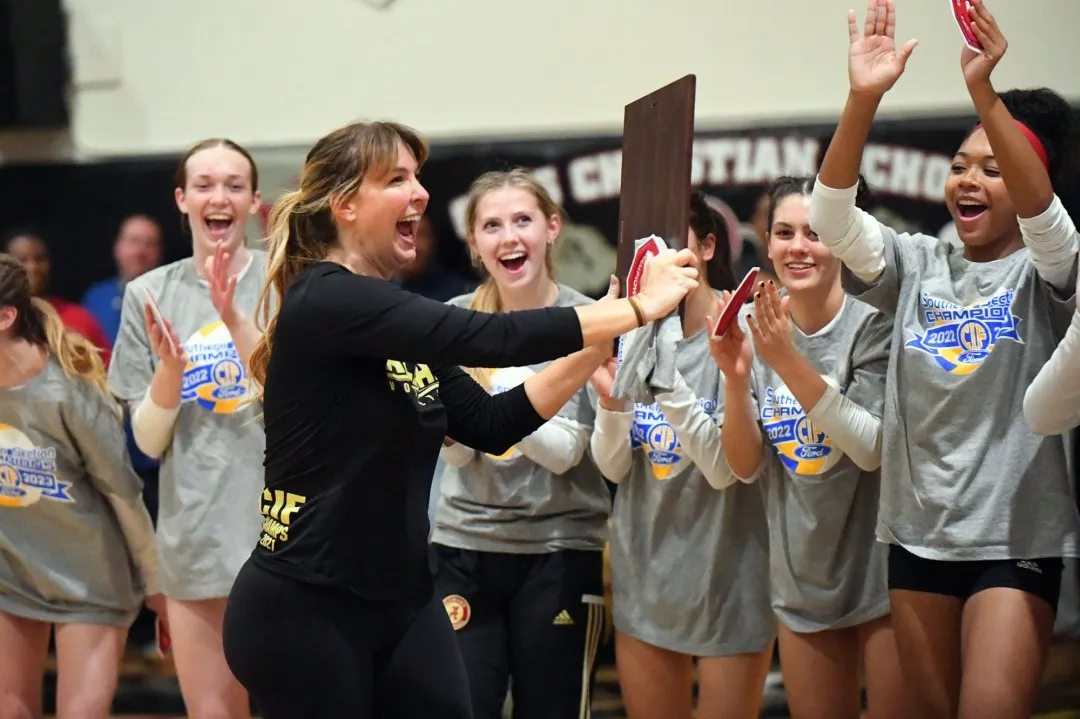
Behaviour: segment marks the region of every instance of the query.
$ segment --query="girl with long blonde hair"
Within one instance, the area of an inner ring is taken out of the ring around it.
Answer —
[[[587,453],[595,412],[588,388],[582,387],[554,416],[504,454],[492,455],[455,442],[441,451],[445,462],[432,537],[437,589],[448,609],[465,608],[454,626],[467,671],[476,719],[499,719],[510,683],[515,717],[576,718],[588,711],[594,664],[604,625],[602,555],[611,503],[609,489]],[[467,241],[474,260],[488,276],[474,293],[454,298],[449,303],[484,313],[587,305],[593,300],[554,279],[551,257],[561,229],[561,211],[542,184],[525,169],[484,173],[471,186],[465,213]],[[505,392],[551,364],[542,362],[527,366],[498,369],[468,367],[467,371],[491,393]]]

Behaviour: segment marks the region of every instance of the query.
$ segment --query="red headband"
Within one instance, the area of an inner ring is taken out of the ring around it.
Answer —
[[[1045,169],[1049,170],[1049,157],[1046,148],[1033,131],[1020,121],[1014,119],[1015,123],[1027,140],[1040,160]],[[973,130],[978,130],[984,126],[980,123]]]

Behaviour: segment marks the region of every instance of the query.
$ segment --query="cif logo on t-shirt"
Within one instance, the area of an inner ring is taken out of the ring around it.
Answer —
[[[25,507],[35,504],[43,498],[66,503],[75,501],[68,493],[72,483],[58,480],[56,476],[56,453],[53,447],[37,448],[25,434],[10,425],[0,424],[0,507]]]
[[[222,414],[231,414],[240,409],[248,394],[248,377],[229,333],[223,322],[218,321],[201,328],[183,344],[189,360],[184,373],[182,393],[182,401],[194,401],[205,410]]]
[[[831,439],[812,422],[785,384],[775,387],[766,387],[763,400],[760,404],[761,421],[767,438],[773,445],[782,463],[790,470],[800,475],[820,475],[834,467],[842,456],[842,452],[832,445]],[[824,378],[829,384],[834,384],[830,378]]]
[[[663,412],[655,402],[649,405],[635,404],[634,421],[631,430],[631,450],[643,449],[655,479],[662,480],[675,475],[681,470],[683,457],[681,444],[674,429],[668,422]],[[698,399],[698,404],[710,417],[714,417],[718,409],[717,399]]]
[[[490,394],[495,395],[523,384],[526,379],[535,373],[529,368],[525,367],[499,368],[490,377]],[[519,456],[520,452],[514,447],[512,447],[501,455],[485,454],[489,459],[498,460],[509,460]]]
[[[965,375],[974,372],[991,353],[999,340],[1007,339],[1022,343],[1017,330],[1019,318],[1011,313],[1014,290],[1003,290],[991,298],[965,307],[923,293],[920,298],[920,311],[927,328],[924,333],[914,333],[915,337],[906,343],[904,347],[929,354],[941,368],[954,375]]]

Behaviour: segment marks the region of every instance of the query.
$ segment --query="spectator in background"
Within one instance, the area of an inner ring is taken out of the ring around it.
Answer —
[[[760,196],[755,204],[753,214],[746,226],[753,232],[751,236],[744,236],[742,253],[735,265],[736,281],[740,281],[751,268],[760,267],[759,279],[763,281],[771,280],[776,281],[776,275],[771,260],[768,255],[768,240],[769,232],[768,223],[769,195],[767,191]]]
[[[85,293],[82,304],[96,319],[111,343],[115,343],[119,327],[124,288],[128,282],[159,265],[162,257],[162,237],[160,227],[153,218],[141,213],[126,217],[121,225],[113,246],[113,254],[118,272],[116,276],[93,284]]]
[[[398,273],[396,280],[403,288],[426,297],[444,302],[454,297],[468,293],[479,283],[473,278],[467,277],[442,265],[438,257],[437,250],[438,237],[435,233],[429,218],[423,217],[418,227],[415,236],[416,257],[413,262]]]
[[[152,218],[143,214],[134,214],[123,219],[113,245],[113,255],[117,270],[117,275],[94,284],[84,293],[82,306],[94,316],[111,343],[115,344],[119,329],[124,291],[129,282],[160,265],[163,253],[163,245],[160,225]],[[143,483],[143,498],[152,518],[156,525],[157,518],[159,483],[159,462],[142,452],[135,442],[129,413],[125,413],[124,423],[131,463]],[[131,627],[128,636],[129,644],[142,648],[145,653],[152,655],[157,649],[155,634],[155,615],[147,609],[143,609]]]
[[[97,320],[79,304],[58,297],[46,295],[50,275],[50,259],[47,245],[39,233],[31,231],[18,231],[9,235],[4,247],[6,252],[13,256],[26,267],[30,282],[32,295],[44,299],[50,303],[57,312],[68,329],[81,335],[102,351],[102,358],[107,367],[110,358],[112,343],[102,330]]]

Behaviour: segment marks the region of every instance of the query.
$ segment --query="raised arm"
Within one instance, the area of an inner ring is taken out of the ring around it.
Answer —
[[[69,405],[65,407],[65,424],[84,465],[88,478],[98,492],[106,499],[116,517],[134,563],[138,570],[144,592],[149,597],[160,593],[154,528],[143,498],[141,481],[132,468],[127,449],[127,441],[118,407],[87,383],[77,379],[76,390]]]
[[[893,0],[870,0],[861,36],[854,11],[849,11],[849,96],[836,130],[824,157],[812,196],[810,212],[810,224],[821,240],[858,278],[868,283],[875,282],[885,268],[884,245],[876,222],[867,222],[867,216],[856,208],[855,201],[863,152],[878,107],[885,93],[896,83],[916,43],[913,39],[898,51],[895,46],[895,10]]]
[[[572,307],[557,307],[496,314],[470,311],[416,295],[390,282],[354,274],[329,262],[318,269],[322,274],[304,288],[304,323],[313,323],[329,344],[327,351],[342,355],[390,357],[402,361],[482,367],[523,366],[562,357],[585,347],[608,341],[645,323],[669,315],[697,283],[692,254],[685,250],[664,252],[647,262],[642,292],[630,299],[619,299]]]
[[[1077,230],[1060,201],[1054,193],[1049,172],[1050,158],[1046,147],[1030,128],[1015,120],[991,83],[991,73],[1007,50],[1007,41],[984,2],[971,5],[973,31],[986,50],[981,54],[964,47],[961,62],[968,89],[990,144],[1002,179],[1018,215],[1024,240],[1029,249],[1032,263],[1042,280],[1061,290],[1069,287],[1078,241]]]

